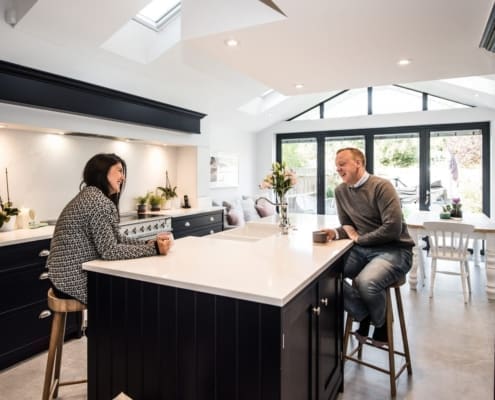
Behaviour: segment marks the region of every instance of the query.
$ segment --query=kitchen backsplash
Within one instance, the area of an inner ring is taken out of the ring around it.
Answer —
[[[177,163],[178,151],[176,147],[143,144],[121,141],[96,138],[86,138],[34,132],[0,129],[0,194],[6,202],[5,168],[8,168],[10,196],[15,206],[35,209],[37,220],[56,219],[64,206],[77,194],[82,178],[82,173],[85,163],[96,153],[116,153],[126,161],[128,171],[127,180],[120,205],[121,211],[129,211],[135,209],[135,197],[165,184],[165,171],[168,170],[172,184],[181,187],[177,180]]]

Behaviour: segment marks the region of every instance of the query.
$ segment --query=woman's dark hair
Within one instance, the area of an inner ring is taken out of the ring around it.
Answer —
[[[108,179],[107,177],[109,169],[114,165],[120,163],[122,164],[124,177],[126,175],[126,165],[125,161],[115,154],[111,153],[106,154],[101,153],[95,155],[87,162],[83,172],[83,181],[81,182],[80,189],[85,186],[94,186],[98,188],[111,200],[112,200],[118,209],[119,204],[120,194],[123,189],[125,184],[125,179],[121,185],[121,191],[114,194],[110,194],[110,189]]]

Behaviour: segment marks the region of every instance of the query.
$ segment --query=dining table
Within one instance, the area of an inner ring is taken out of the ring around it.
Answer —
[[[473,240],[473,261],[475,266],[479,267],[481,262],[480,249],[480,241],[485,241],[484,256],[486,275],[486,292],[488,300],[495,301],[495,220],[482,213],[470,213],[464,212],[462,219],[440,219],[439,212],[427,211],[411,211],[404,216],[408,227],[409,232],[415,243],[413,250],[413,264],[410,272],[408,281],[411,289],[416,290],[419,279],[423,285],[425,280],[424,265],[425,261],[421,252],[422,248],[426,243],[421,239],[427,235],[424,226],[424,222],[429,221],[444,221],[450,223],[462,223],[474,225]],[[421,275],[418,280],[418,269]]]

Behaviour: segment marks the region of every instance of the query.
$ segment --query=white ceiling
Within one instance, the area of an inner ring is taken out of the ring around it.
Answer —
[[[441,79],[482,75],[493,81],[495,72],[495,54],[478,47],[494,0],[308,0],[274,0],[286,17],[256,0],[183,0],[180,41],[162,46],[152,59],[142,62],[123,57],[103,47],[146,4],[148,0],[0,0],[0,13],[17,4],[18,22],[13,28],[0,19],[0,59],[43,70],[190,109],[208,114],[208,123],[216,128],[241,132],[257,131],[299,113],[341,89],[390,84],[401,84],[471,104],[495,108],[495,94],[466,89]],[[246,114],[238,109],[271,88],[287,96],[284,101],[258,115]],[[227,48],[224,43],[227,38],[236,38],[240,44],[237,48]],[[396,62],[403,57],[413,61],[409,66],[399,67]],[[136,48],[139,44],[127,38],[129,47]],[[295,90],[295,83],[304,83],[304,88]]]

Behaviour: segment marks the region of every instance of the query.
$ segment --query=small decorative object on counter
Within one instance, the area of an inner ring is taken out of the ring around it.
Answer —
[[[443,206],[443,211],[440,215],[440,218],[444,219],[453,218],[458,219],[462,219],[462,205],[460,201],[460,198],[452,198],[452,205],[448,204]]]
[[[287,192],[297,184],[297,177],[294,171],[288,168],[285,162],[279,163],[275,161],[272,165],[272,171],[264,179],[260,185],[260,189],[273,189],[275,196],[275,203],[265,198],[267,200],[272,204],[276,205],[277,207],[280,218],[280,223],[279,225],[283,234],[287,234],[290,226],[290,222],[288,216],[288,209]]]
[[[184,204],[183,208],[191,208],[189,201],[188,195],[184,195]]]

